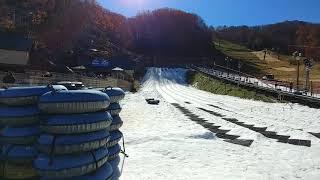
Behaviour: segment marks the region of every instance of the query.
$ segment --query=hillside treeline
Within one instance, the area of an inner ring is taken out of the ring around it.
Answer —
[[[166,55],[173,56],[171,55],[190,56],[204,56],[209,55],[212,51],[212,40],[211,33],[207,26],[199,16],[181,11],[178,10],[165,8],[149,12],[140,13],[135,17],[129,20],[134,38],[134,47],[137,52],[159,55]]]
[[[0,0],[0,30],[4,33],[22,33],[31,35],[41,48],[46,50],[50,54],[57,55],[67,51],[77,52],[85,49],[94,48],[102,50],[111,56],[118,49],[123,48],[143,54],[154,55],[187,56],[202,56],[210,54],[212,50],[211,39],[211,34],[207,26],[199,16],[174,9],[161,9],[150,12],[144,12],[139,14],[135,17],[129,19],[119,14],[114,13],[102,7],[94,0],[26,0],[22,1],[4,0]]]
[[[241,26],[223,27],[217,28],[214,34],[216,38],[226,40],[244,45],[249,48],[255,50],[261,50],[266,48],[271,49],[277,50],[284,53],[289,53],[290,49],[288,45],[309,46],[316,47],[320,47],[320,24],[314,24],[298,21],[286,21],[286,22],[268,25],[248,27],[249,26]]]

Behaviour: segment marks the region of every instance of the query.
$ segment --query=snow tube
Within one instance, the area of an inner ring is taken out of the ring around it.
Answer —
[[[112,105],[111,103],[107,109],[108,112],[113,116],[119,115],[119,113],[120,113],[122,109],[119,103],[112,103]]]
[[[10,106],[20,106],[37,104],[39,96],[40,96],[50,91],[54,91],[67,90],[67,88],[63,86],[59,85],[49,85],[47,86],[43,86],[23,87],[11,87],[4,90],[0,91],[0,103],[3,104]]]
[[[120,168],[119,170],[119,165],[121,160],[120,156],[117,156],[117,157],[110,161],[107,162],[112,166],[113,172],[112,178],[115,179],[119,179],[119,178],[121,175]]]
[[[113,116],[113,119],[111,124],[109,128],[109,131],[112,131],[119,130],[122,125],[123,125],[123,121],[121,120],[120,116],[116,115],[117,116]]]
[[[108,148],[109,154],[108,162],[109,161],[111,161],[118,157],[121,151],[121,148],[119,144],[116,144],[116,145],[110,148]]]
[[[72,90],[68,91],[64,91],[50,92],[46,93],[40,97],[39,102],[39,109],[43,112],[50,114],[68,114],[81,113],[96,112],[106,108],[110,105],[110,100],[108,96],[104,93],[94,90]]]
[[[36,142],[39,134],[40,134],[40,129],[37,127],[39,126],[27,126],[23,127],[5,127],[0,133],[0,141],[7,144],[23,145],[27,145],[32,144]]]
[[[39,122],[39,116],[38,118],[39,111],[37,107],[35,106],[28,106],[24,107],[0,107],[0,124],[11,126],[20,126],[34,124]]]
[[[113,170],[112,166],[108,163],[106,163],[97,170],[93,173],[81,176],[74,177],[70,178],[64,178],[64,180],[111,180],[112,178]],[[57,180],[59,179],[53,178],[41,178],[41,180]]]
[[[40,128],[44,131],[48,133],[57,134],[75,134],[92,132],[101,130],[109,128],[110,125],[112,121],[112,119],[111,115],[107,112],[99,112],[95,113],[78,114],[70,115],[56,115],[48,116],[45,120],[41,122]]]
[[[106,144],[110,138],[110,133],[106,130],[101,130],[103,131],[98,131],[96,132],[77,135],[67,135],[57,136],[46,134],[41,135],[39,139],[38,138],[38,143],[37,147],[41,152],[49,154],[51,153],[56,154],[68,154],[86,152],[100,148],[106,145]]]
[[[68,178],[76,176],[81,176],[92,172],[98,169],[106,163],[108,159],[108,150],[104,147],[91,152],[88,152],[80,154],[66,155],[51,157],[45,154],[41,154],[35,159],[34,164],[35,168],[40,176],[51,178]]]
[[[121,100],[125,97],[125,93],[121,88],[115,87],[108,87],[103,90],[101,91],[107,94],[110,98],[110,102],[113,103],[119,102]]]
[[[110,132],[110,138],[107,144],[108,149],[109,148],[115,146],[120,141],[123,136],[123,134],[119,131],[118,130]]]
[[[35,159],[37,152],[36,148],[33,146],[12,145],[4,145],[1,153],[2,159],[13,163],[19,164],[32,163],[33,159]]]
[[[7,179],[22,179],[24,180],[28,179],[32,180],[37,179],[36,177],[38,176],[34,168],[33,167],[32,163],[20,164],[13,163],[6,161],[8,162],[3,162],[3,167],[1,167],[0,171],[3,171],[3,176],[0,176],[2,180],[3,178]]]

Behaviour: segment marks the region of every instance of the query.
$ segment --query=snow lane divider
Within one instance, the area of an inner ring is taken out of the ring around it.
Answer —
[[[253,131],[257,132],[269,138],[278,140],[278,142],[282,143],[286,143],[299,146],[304,146],[311,147],[311,141],[309,140],[294,139],[290,139],[289,140],[290,136],[280,135],[277,134],[277,132],[271,131],[266,131],[267,127],[256,127],[253,125],[249,125],[239,121],[237,119],[233,118],[221,118],[227,121],[238,125],[249,129]],[[320,133],[319,134],[320,136]]]
[[[310,132],[308,133],[318,138],[320,138],[320,133],[316,133]]]
[[[224,118],[224,115],[221,114],[213,111],[202,108],[197,108],[199,109],[215,116],[220,117],[224,120],[228,121],[229,122],[246,128],[259,133],[268,138],[278,140],[278,142],[282,143],[286,143],[299,146],[304,146],[311,147],[311,142],[310,140],[294,139],[290,139],[289,140],[290,136],[280,135],[273,131],[266,131],[267,127],[255,127],[255,125],[249,124],[247,124],[238,120],[234,118]],[[319,138],[320,138],[320,133],[309,133],[311,134]]]
[[[215,105],[210,104],[206,104],[209,106],[222,110],[230,112],[232,112],[228,110]]]
[[[189,117],[189,119],[193,121],[207,129],[213,133],[215,133],[216,137],[223,139],[225,140],[223,141],[230,143],[247,147],[250,147],[253,142],[253,140],[241,139],[237,139],[241,136],[227,134],[230,130],[221,129],[220,130],[221,126],[215,126],[214,123],[210,123],[208,122],[204,119],[194,114],[187,109],[183,107],[176,103],[172,103],[172,105],[176,107],[178,109],[184,114]],[[215,115],[223,117],[221,114],[217,113]]]
[[[202,108],[197,108],[199,109],[214,115],[218,117],[223,117],[225,116],[221,114],[213,111]]]

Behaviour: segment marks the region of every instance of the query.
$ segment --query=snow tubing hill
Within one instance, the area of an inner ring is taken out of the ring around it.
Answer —
[[[30,146],[12,145],[4,145],[1,154],[1,156],[4,161],[9,161],[13,163],[19,164],[28,163],[32,163],[33,159],[36,157],[37,153],[37,151],[35,147],[34,146]]]
[[[54,91],[46,93],[40,97],[39,104],[39,109],[44,112],[48,114],[68,114],[81,113],[96,112],[105,109],[109,106],[110,102],[108,95],[99,91],[93,90],[71,90],[69,91]]]
[[[25,107],[0,107],[0,124],[4,125],[13,126],[20,126],[34,124],[39,122],[39,115],[38,117],[39,112],[38,108],[35,106],[27,106]]]
[[[120,117],[121,116],[115,115],[117,116],[113,116],[113,119],[111,124],[109,128],[109,131],[113,131],[118,130],[122,127],[123,123],[123,122]]]
[[[112,116],[120,115],[118,114],[120,113],[122,109],[119,103],[113,103],[111,104],[110,104],[108,108],[107,109],[107,110],[111,115]]]
[[[67,88],[63,86],[59,85],[50,85],[46,86],[42,86],[24,87],[11,87],[0,91],[0,103],[3,104],[10,106],[20,106],[37,104],[39,96],[40,96],[50,91],[56,91],[67,90]]]
[[[121,151],[121,148],[119,144],[116,144],[116,145],[110,148],[108,148],[109,154],[108,162],[109,161],[111,161],[118,157]]]
[[[113,87],[108,87],[103,90],[101,91],[107,94],[110,98],[110,102],[113,103],[119,102],[121,100],[125,97],[125,93],[121,88]]]
[[[119,131],[118,130],[110,132],[110,138],[107,144],[108,149],[109,148],[115,146],[120,141],[123,136],[123,134]]]
[[[39,150],[40,151],[44,153],[51,154],[49,153],[58,154],[68,154],[85,152],[97,149],[102,147],[106,145],[106,144],[110,138],[110,133],[106,130],[96,132],[76,135],[61,135],[57,136],[46,134],[41,135],[39,139],[38,140],[38,144],[37,146]]]
[[[36,126],[26,126],[24,127],[5,127],[0,133],[0,142],[8,144],[23,145],[27,145],[32,144],[36,142],[39,134],[40,134],[40,129]]]
[[[74,177],[70,178],[64,178],[64,180],[111,180],[112,178],[113,171],[112,167],[109,163],[105,163],[105,164],[98,169],[98,170],[93,173],[87,175]],[[41,178],[41,180],[56,180],[58,179],[52,178]]]
[[[56,156],[52,158],[48,155],[44,154],[40,154],[34,161],[34,165],[39,175],[44,177],[55,178],[68,178],[76,176],[81,176],[92,172],[98,169],[106,163],[108,159],[108,151],[106,147],[90,152],[79,154],[68,155]]]
[[[79,114],[61,115],[54,115],[48,116],[43,120],[41,122],[40,128],[44,131],[48,133],[59,134],[75,134],[92,132],[101,130],[109,128],[110,124],[112,123],[112,119],[111,115],[107,112],[98,112],[94,113]]]

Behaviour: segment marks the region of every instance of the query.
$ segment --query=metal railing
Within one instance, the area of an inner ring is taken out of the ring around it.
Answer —
[[[78,81],[83,82],[84,85],[88,87],[99,88],[101,88],[109,86],[117,86],[118,84],[118,80],[114,78],[110,77],[104,78],[95,78],[74,74],[52,73],[50,77],[44,77],[42,72],[38,71],[28,71],[30,72],[22,73],[14,73],[15,82],[11,84],[12,83],[3,83],[2,81],[3,77],[7,74],[4,72],[0,72],[0,87],[21,86],[43,85],[45,85],[55,83],[61,81]]]

